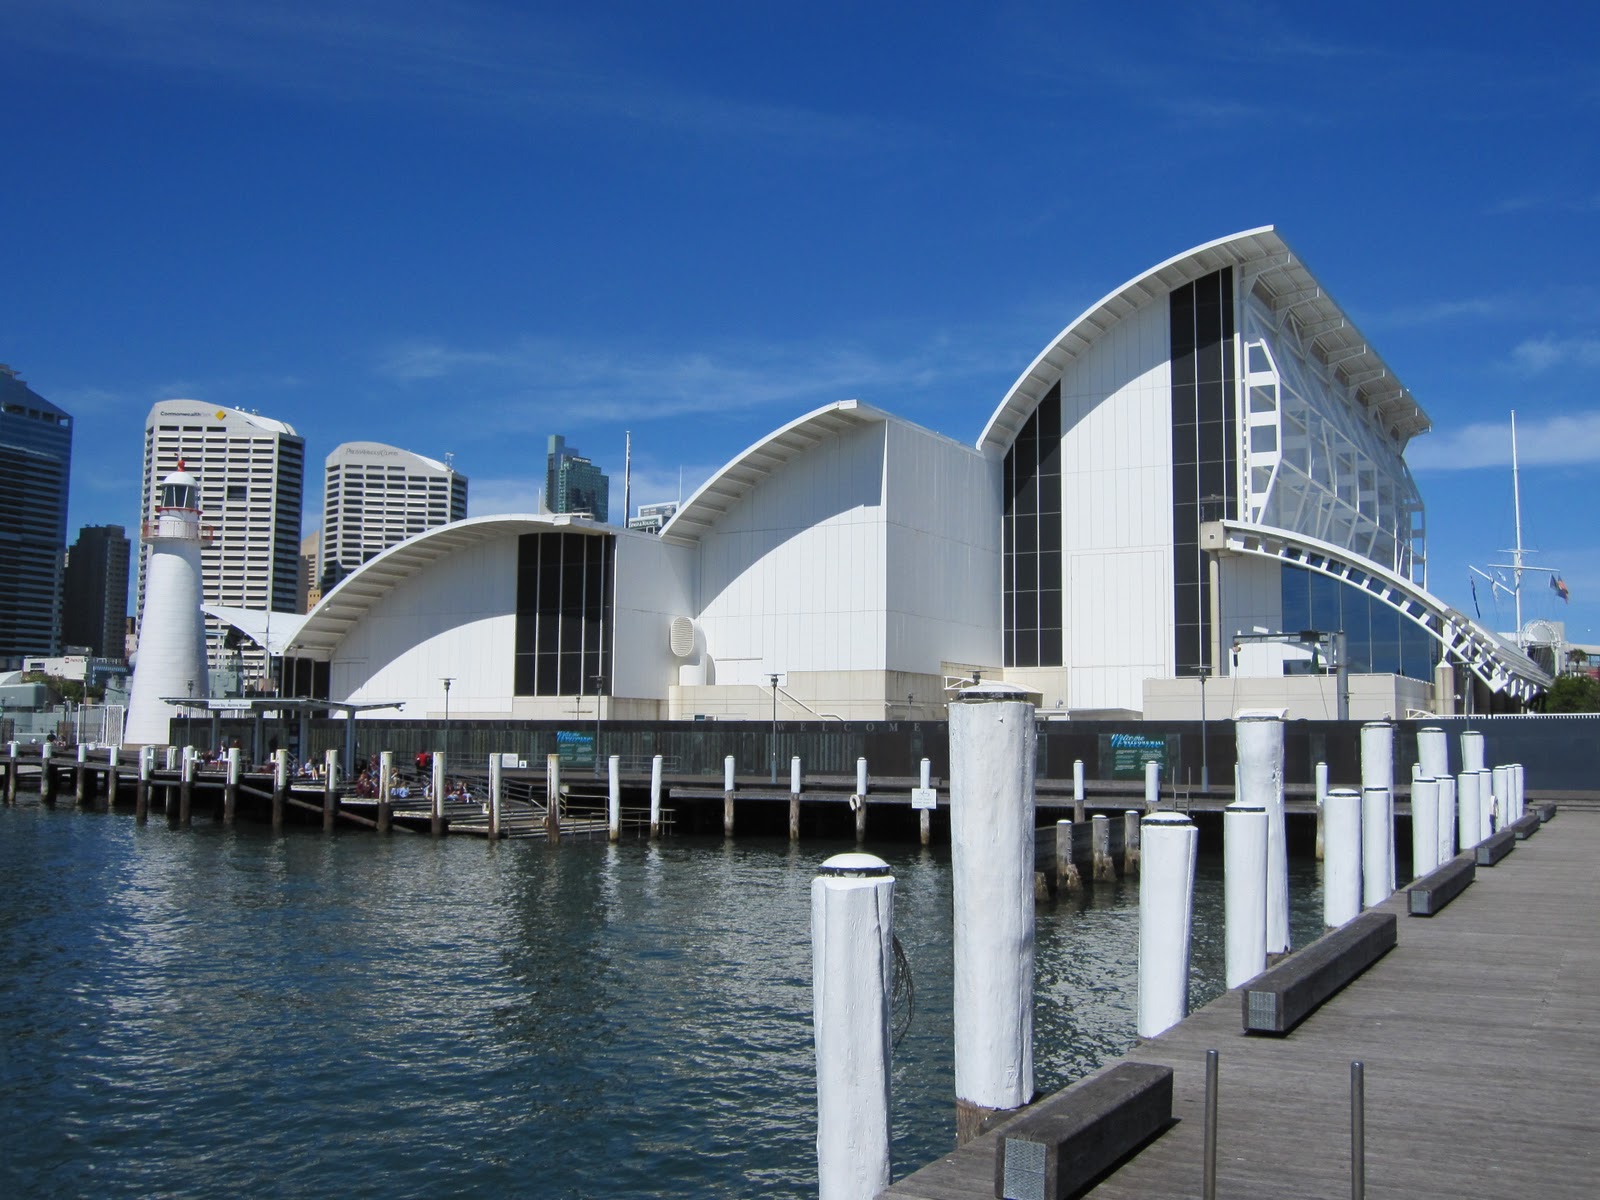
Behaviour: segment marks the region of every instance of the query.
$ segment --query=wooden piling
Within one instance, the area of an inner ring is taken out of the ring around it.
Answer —
[[[325,751],[324,762],[323,827],[324,832],[332,832],[335,828],[339,807],[338,777],[340,768],[339,751],[333,747]]]
[[[866,796],[858,795],[856,801],[855,814],[855,838],[858,843],[864,842],[866,837],[867,809]]]
[[[547,841],[552,844],[560,843],[560,764],[559,755],[552,753],[547,756],[547,802],[546,829]]]
[[[800,825],[801,763],[799,756],[792,756],[791,761],[791,794],[789,810],[789,840],[798,842]]]
[[[289,761],[289,753],[287,749],[280,749],[275,752],[274,761],[274,782],[271,805],[271,825],[274,830],[280,830],[284,827],[285,811],[290,784]]]
[[[241,775],[241,750],[237,747],[229,747],[226,757],[226,772],[224,790],[223,821],[227,826],[236,822],[238,789]]]
[[[41,802],[46,805],[54,806],[56,791],[56,784],[53,767],[53,743],[46,741],[41,748],[41,775],[40,788]]]
[[[494,845],[500,837],[501,804],[503,788],[502,759],[499,754],[491,754],[489,761],[489,795],[488,806],[489,812],[488,835],[489,844]]]
[[[430,821],[430,832],[433,837],[442,836],[446,831],[443,810],[444,796],[447,784],[446,765],[446,756],[444,751],[435,751],[432,756]]]
[[[663,778],[663,755],[654,755],[652,759],[650,801],[650,817],[649,836],[654,841],[660,834],[660,807]]]
[[[1055,834],[1056,877],[1058,892],[1063,894],[1081,891],[1083,884],[1075,856],[1074,831],[1077,826],[1072,820],[1057,820]]]
[[[391,832],[392,814],[392,779],[394,771],[394,755],[392,750],[386,750],[380,753],[380,774],[377,831],[381,833]]]
[[[1110,821],[1108,815],[1098,814],[1092,818],[1092,869],[1093,879],[1097,882],[1114,881],[1116,877],[1114,864],[1111,853]]]
[[[148,820],[150,780],[153,763],[152,752],[149,747],[141,747],[139,751],[135,806],[136,824],[143,824]]]
[[[76,764],[74,770],[74,798],[76,806],[80,808],[85,807],[90,797],[90,785],[91,779],[88,767],[86,744],[79,742],[76,747]]]
[[[8,743],[7,754],[7,772],[5,785],[4,800],[6,805],[15,805],[17,796],[19,773],[19,747],[17,742],[13,740]]]
[[[735,760],[732,754],[724,757],[724,800],[723,823],[725,837],[732,837],[734,832],[734,798],[736,789],[735,776]]]
[[[114,809],[117,799],[120,780],[120,746],[110,746],[108,753],[108,770],[106,784],[106,807],[108,811]]]
[[[190,748],[186,748],[181,769],[181,781],[179,787],[179,797],[176,818],[176,827],[185,829],[190,828],[193,790],[195,774],[198,759]],[[169,804],[169,824],[171,816]]]
[[[1140,815],[1134,810],[1126,810],[1124,814],[1124,877],[1134,877],[1139,874],[1140,862]]]
[[[931,812],[927,809],[920,809],[919,814],[919,832],[920,844],[925,847],[931,844]],[[925,789],[931,788],[931,760],[925,757],[920,762],[920,786]]]

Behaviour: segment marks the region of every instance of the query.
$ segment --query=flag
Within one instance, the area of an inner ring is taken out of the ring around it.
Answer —
[[[1469,583],[1474,604],[1475,613],[1478,619],[1482,619],[1475,582],[1475,579],[1469,577]]]
[[[1552,575],[1551,580],[1551,586],[1560,596],[1564,602],[1570,602],[1570,596],[1568,587],[1559,575]]]

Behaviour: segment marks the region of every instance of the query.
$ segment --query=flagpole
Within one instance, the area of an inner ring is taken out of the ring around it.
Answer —
[[[1515,532],[1514,571],[1517,630],[1516,639],[1519,650],[1525,649],[1521,588],[1523,568],[1523,550],[1520,508],[1520,485],[1515,416],[1515,410],[1511,410],[1510,418],[1514,498]]]

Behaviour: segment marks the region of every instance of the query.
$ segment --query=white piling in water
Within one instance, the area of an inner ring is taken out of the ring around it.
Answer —
[[[790,769],[790,791],[792,795],[798,795],[802,790],[802,771],[800,758],[797,754],[791,758]]]
[[[1412,822],[1412,878],[1418,880],[1440,866],[1438,829],[1439,811],[1439,781],[1430,777],[1418,777],[1413,780],[1411,798]]]
[[[867,801],[868,785],[868,765],[866,757],[858,757],[856,764],[856,789],[853,796],[855,827],[855,834],[857,842],[864,841],[866,834]]]
[[[1090,821],[1091,834],[1092,877],[1095,882],[1109,882],[1115,880],[1115,872],[1114,861],[1111,854],[1111,830],[1109,814],[1095,814]]]
[[[546,816],[545,820],[547,840],[552,844],[558,843],[560,839],[560,816],[561,802],[560,761],[559,754],[552,753],[546,755]]]
[[[503,790],[503,762],[500,754],[490,754],[488,765],[488,841],[492,846],[500,837],[501,814]]]
[[[1330,928],[1338,928],[1361,914],[1363,896],[1362,879],[1363,841],[1361,826],[1362,797],[1355,789],[1331,789],[1325,801],[1326,849],[1323,872],[1324,882],[1324,925]]]
[[[1224,808],[1224,884],[1226,948],[1225,976],[1228,989],[1235,988],[1264,971],[1267,959],[1267,882],[1268,816],[1264,806],[1241,799]]]
[[[1503,828],[1514,819],[1511,815],[1511,770],[1509,766],[1500,765],[1492,768],[1492,784],[1494,803],[1495,829]]]
[[[965,690],[949,709],[951,852],[953,893],[954,1053],[958,1143],[971,1141],[987,1114],[1019,1108],[1033,1099],[1034,881],[1034,837],[1036,734],[1034,707],[1020,688],[1002,684],[982,684]]]
[[[1245,714],[1235,720],[1237,752],[1236,796],[1248,804],[1261,807],[1268,820],[1265,951],[1269,954],[1284,954],[1290,947],[1287,860],[1283,775],[1284,727],[1281,717],[1262,714]]]
[[[385,749],[380,754],[379,800],[377,822],[377,832],[388,833],[392,827],[392,808],[394,773],[394,751]]]
[[[1178,813],[1156,813],[1142,822],[1142,851],[1146,866],[1140,877],[1138,999],[1137,1032],[1140,1037],[1155,1037],[1187,1016],[1193,890],[1198,830],[1188,818]]]
[[[1457,817],[1459,846],[1461,850],[1470,849],[1480,841],[1479,784],[1479,774],[1475,771],[1464,771],[1457,778]]]
[[[1485,753],[1484,736],[1480,731],[1466,730],[1460,735],[1462,766],[1462,772],[1477,772],[1485,767]]]
[[[724,759],[724,837],[733,837],[734,829],[735,763],[734,756],[728,754]]]
[[[890,1085],[891,1049],[890,1010],[893,975],[893,878],[886,863],[870,854],[839,854],[823,862],[811,891],[813,970],[814,1036],[817,1067],[817,1151],[820,1200],[870,1200],[889,1184],[890,1176]]]
[[[1160,787],[1160,766],[1158,762],[1151,760],[1145,763],[1144,779],[1145,793],[1145,809],[1147,813],[1156,811],[1159,807]]]
[[[608,840],[614,843],[620,840],[620,813],[621,801],[620,756],[611,754],[608,758]]]
[[[1477,772],[1478,781],[1479,815],[1479,841],[1486,839],[1494,833],[1494,809],[1493,776],[1492,771],[1486,768]]]
[[[663,781],[663,756],[656,755],[652,757],[651,769],[649,835],[653,839],[659,837],[661,800]]]
[[[1366,807],[1366,789],[1377,787],[1383,788],[1387,796],[1386,839],[1389,857],[1385,878],[1388,895],[1394,892],[1397,880],[1394,856],[1394,725],[1386,721],[1364,723],[1360,734],[1363,798],[1363,839],[1371,838],[1371,810]],[[1370,894],[1374,886],[1373,881],[1364,877],[1364,890]]]
[[[797,755],[791,757],[790,770],[789,835],[790,841],[797,841],[799,837],[800,817],[800,799],[802,788],[802,779],[801,758]]]
[[[1417,757],[1421,775],[1428,778],[1441,779],[1449,774],[1448,736],[1441,727],[1425,727],[1417,731]]]
[[[1318,762],[1314,769],[1317,811],[1316,831],[1314,857],[1316,861],[1323,861],[1325,857],[1325,822],[1324,803],[1329,787],[1329,771],[1327,762]]]
[[[1388,881],[1393,857],[1393,825],[1389,815],[1392,801],[1389,791],[1381,786],[1369,786],[1362,789],[1362,869],[1363,905],[1369,908],[1386,900],[1394,890]]]
[[[931,812],[927,809],[920,809],[918,813],[919,821],[919,837],[921,845],[928,846],[931,842]],[[920,786],[924,789],[931,788],[931,759],[923,757],[920,764]]]
[[[446,754],[443,750],[432,753],[430,831],[433,836],[441,836],[445,831],[443,809],[445,792],[447,787]]]
[[[1456,780],[1454,776],[1446,775],[1437,780],[1439,785],[1437,825],[1437,862],[1441,865],[1450,860],[1456,854]]]
[[[1081,823],[1086,819],[1085,812],[1086,793],[1085,788],[1085,766],[1082,759],[1074,760],[1073,771],[1074,821]]]

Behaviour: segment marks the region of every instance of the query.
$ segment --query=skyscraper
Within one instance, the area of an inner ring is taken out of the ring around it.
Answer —
[[[36,394],[10,367],[0,363],[0,662],[31,654],[56,653],[60,646],[59,623],[73,421],[67,413]]]
[[[468,479],[449,464],[375,442],[353,442],[340,445],[325,459],[325,505],[319,582],[324,592],[336,584],[337,580],[390,546],[432,528],[467,516]]]
[[[588,459],[582,456],[575,447],[569,447],[561,435],[551,435],[548,441],[546,487],[546,506],[553,513],[586,513],[602,524],[608,519],[609,478]]]
[[[64,645],[87,646],[93,656],[121,659],[125,652],[124,640],[128,601],[128,574],[130,562],[130,542],[122,525],[84,526],[68,553],[64,579],[61,639]]]
[[[203,522],[213,534],[203,547],[202,564],[205,603],[288,613],[296,611],[304,472],[304,441],[289,425],[253,413],[189,400],[170,400],[156,403],[146,421],[143,482],[143,511],[146,522],[154,519],[160,481],[178,469],[179,460],[197,480]],[[253,645],[243,655],[247,671],[261,674],[265,655]],[[142,613],[149,548],[140,547],[139,604]],[[208,619],[208,640],[214,655],[220,652],[221,623]]]

